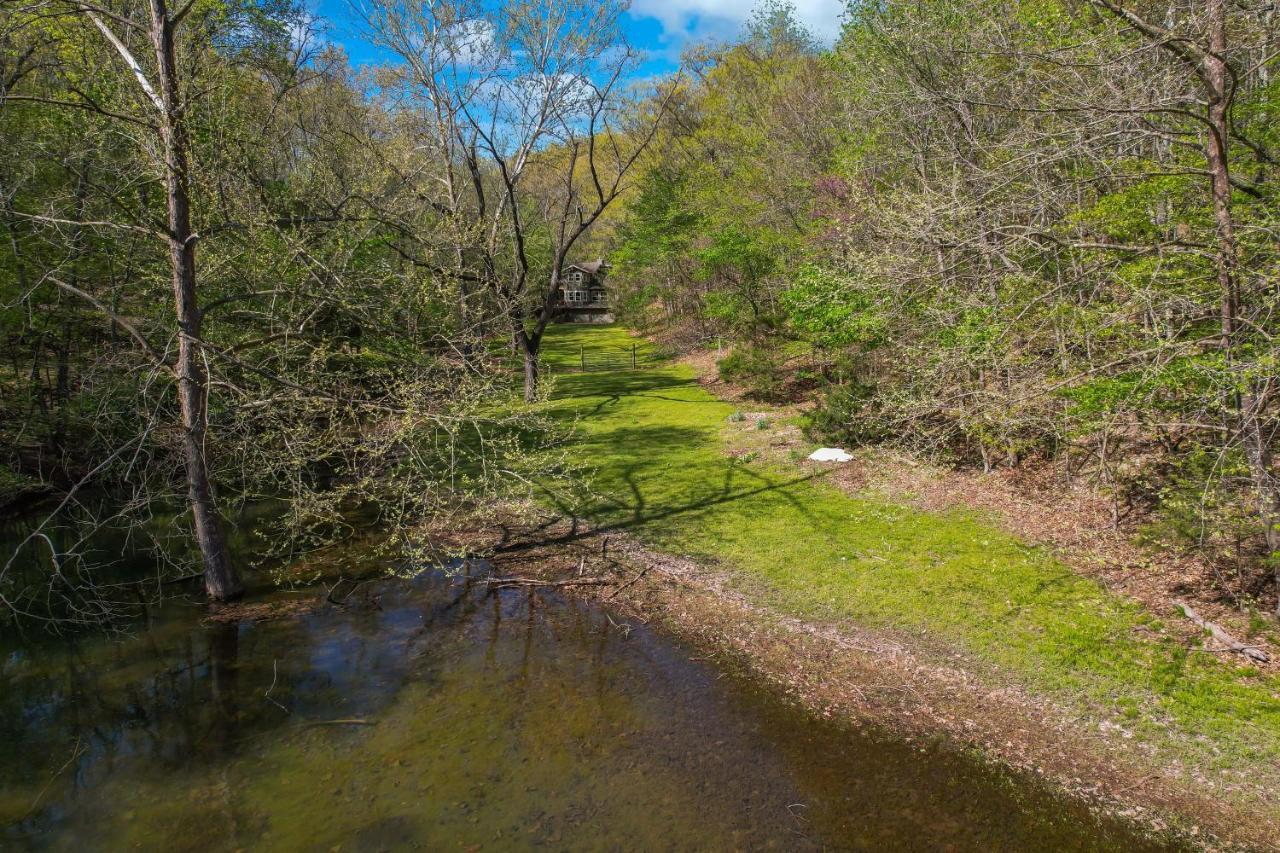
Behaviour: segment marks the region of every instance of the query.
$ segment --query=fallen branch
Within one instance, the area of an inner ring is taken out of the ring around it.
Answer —
[[[509,586],[552,587],[585,586],[594,585],[606,585],[612,582],[610,578],[594,577],[556,581],[552,581],[515,577],[505,577],[503,578],[487,578],[484,582],[494,587]]]
[[[325,599],[328,603],[338,607],[345,607],[345,603],[355,592],[361,586],[368,582],[367,580],[356,581],[345,578],[345,576],[340,576],[331,588],[327,588]],[[354,583],[352,587],[341,599],[336,599],[332,596],[344,582]]]
[[[619,587],[608,596],[607,599],[612,599],[625,590],[637,582],[647,574],[651,567],[647,566],[628,582]]]
[[[1220,626],[1203,618],[1197,612],[1184,602],[1175,599],[1172,603],[1181,610],[1186,617],[1201,628],[1208,631],[1214,640],[1223,646],[1222,651],[1230,651],[1241,654],[1253,660],[1267,663],[1270,659],[1268,654],[1260,648],[1242,643],[1230,635]]]
[[[287,714],[290,713],[288,709],[275,699],[271,698],[271,694],[277,682],[278,674],[278,660],[273,658],[273,679],[270,686],[264,693],[264,699],[275,705]]]
[[[81,750],[81,737],[78,736],[75,743],[70,757],[46,782],[37,795],[26,813],[21,819],[25,820],[35,813],[48,790],[54,782],[87,748]]]

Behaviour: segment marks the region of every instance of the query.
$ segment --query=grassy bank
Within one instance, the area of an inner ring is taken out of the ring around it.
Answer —
[[[734,572],[742,585],[782,612],[810,619],[841,620],[918,636],[921,643],[954,648],[993,672],[1098,717],[1107,718],[1156,749],[1238,777],[1274,776],[1280,759],[1280,680],[1161,636],[1161,621],[1175,614],[1148,612],[1075,574],[1042,549],[1025,544],[974,517],[959,513],[931,514],[870,497],[853,497],[823,482],[823,472],[740,461],[727,456],[722,431],[735,409],[701,389],[689,368],[673,365],[650,370],[585,373],[555,371],[555,391],[548,406],[561,417],[579,420],[579,448],[597,465],[596,500],[582,511],[600,524],[625,528],[653,547],[718,562]],[[577,365],[580,348],[630,347],[634,341],[624,330],[607,327],[556,327],[548,339],[547,359],[554,369]]]

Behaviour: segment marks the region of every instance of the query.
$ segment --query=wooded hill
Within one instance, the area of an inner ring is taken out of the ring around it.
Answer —
[[[654,137],[667,95],[628,84],[638,59],[622,40],[619,5],[575,0],[366,4],[356,27],[389,58],[385,67],[355,70],[302,4],[284,0],[29,0],[0,7],[0,198],[6,239],[0,249],[0,380],[4,502],[21,509],[36,494],[53,495],[48,512],[0,562],[0,618],[15,615],[99,623],[137,604],[138,589],[101,584],[86,543],[103,527],[127,530],[165,555],[157,581],[200,567],[211,599],[235,597],[248,556],[227,547],[226,519],[247,503],[270,501],[276,507],[251,554],[270,559],[294,557],[352,536],[352,518],[375,520],[405,548],[420,548],[415,527],[555,487],[573,468],[544,421],[515,402],[537,397],[540,340],[555,311],[558,274]]]
[[[719,369],[763,399],[813,398],[812,435],[853,444],[887,442],[961,466],[1054,465],[1065,483],[1083,477],[1112,498],[1116,522],[1140,518],[1152,539],[1203,550],[1235,602],[1278,606],[1280,488],[1273,459],[1277,441],[1277,21],[1270,2],[1093,0],[851,2],[842,36],[831,48],[815,43],[785,4],[763,5],[737,43],[692,49],[671,78],[636,82],[640,58],[625,43],[621,5],[572,0],[371,2],[358,26],[389,61],[356,71],[300,5],[284,0],[22,0],[0,7],[0,212],[6,236],[0,249],[0,443],[8,503],[51,494],[53,511],[0,565],[0,613],[35,613],[56,599],[90,622],[111,618],[80,543],[102,523],[144,533],[158,544],[195,540],[199,554],[166,546],[168,575],[202,565],[209,595],[231,597],[241,588],[222,526],[234,509],[259,498],[279,502],[265,550],[286,557],[350,536],[353,510],[401,529],[575,481],[571,455],[551,425],[518,403],[539,397],[542,337],[556,313],[557,277],[567,263],[608,251],[622,317],[684,345],[716,341],[732,348]],[[83,495],[111,493],[106,512],[90,512]]]
[[[741,43],[697,54],[665,135],[628,207],[615,262],[633,316],[679,341],[732,344],[720,373],[763,399],[817,398],[813,433],[849,443],[888,442],[964,466],[1054,465],[1065,483],[1084,476],[1112,497],[1116,520],[1140,518],[1152,539],[1201,549],[1222,570],[1223,590],[1239,600],[1277,604],[1274,573],[1280,570],[1280,483],[1276,476],[1278,323],[1277,162],[1280,146],[1277,18],[1270,3],[933,0],[851,4],[843,35],[830,50],[814,43],[784,4],[758,12]]]

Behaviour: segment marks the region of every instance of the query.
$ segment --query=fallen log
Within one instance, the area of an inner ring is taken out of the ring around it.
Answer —
[[[1269,655],[1259,647],[1248,645],[1237,640],[1229,634],[1220,626],[1202,617],[1194,609],[1184,602],[1175,599],[1172,603],[1181,610],[1186,617],[1201,628],[1208,631],[1213,639],[1224,647],[1216,651],[1232,651],[1259,662],[1266,662],[1270,660]]]
[[[560,587],[598,585],[606,585],[612,583],[612,579],[600,577],[579,578],[557,581],[548,581],[528,578],[512,577],[504,577],[502,578],[487,578],[483,581],[492,586],[519,586],[542,587]]]

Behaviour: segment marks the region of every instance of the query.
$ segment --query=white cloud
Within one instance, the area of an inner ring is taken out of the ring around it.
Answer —
[[[496,45],[496,29],[492,23],[482,19],[468,19],[455,24],[444,33],[444,39],[459,62],[465,65],[477,64],[491,57]]]
[[[632,15],[638,18],[654,18],[662,24],[665,38],[677,44],[692,38],[732,38],[740,33],[742,27],[759,4],[759,0],[634,0],[630,10]],[[796,17],[822,44],[831,45],[839,35],[842,17],[846,8],[846,0],[794,0]]]
[[[299,56],[313,53],[331,44],[328,22],[321,16],[306,10],[291,22],[289,33],[290,47],[294,54]]]

